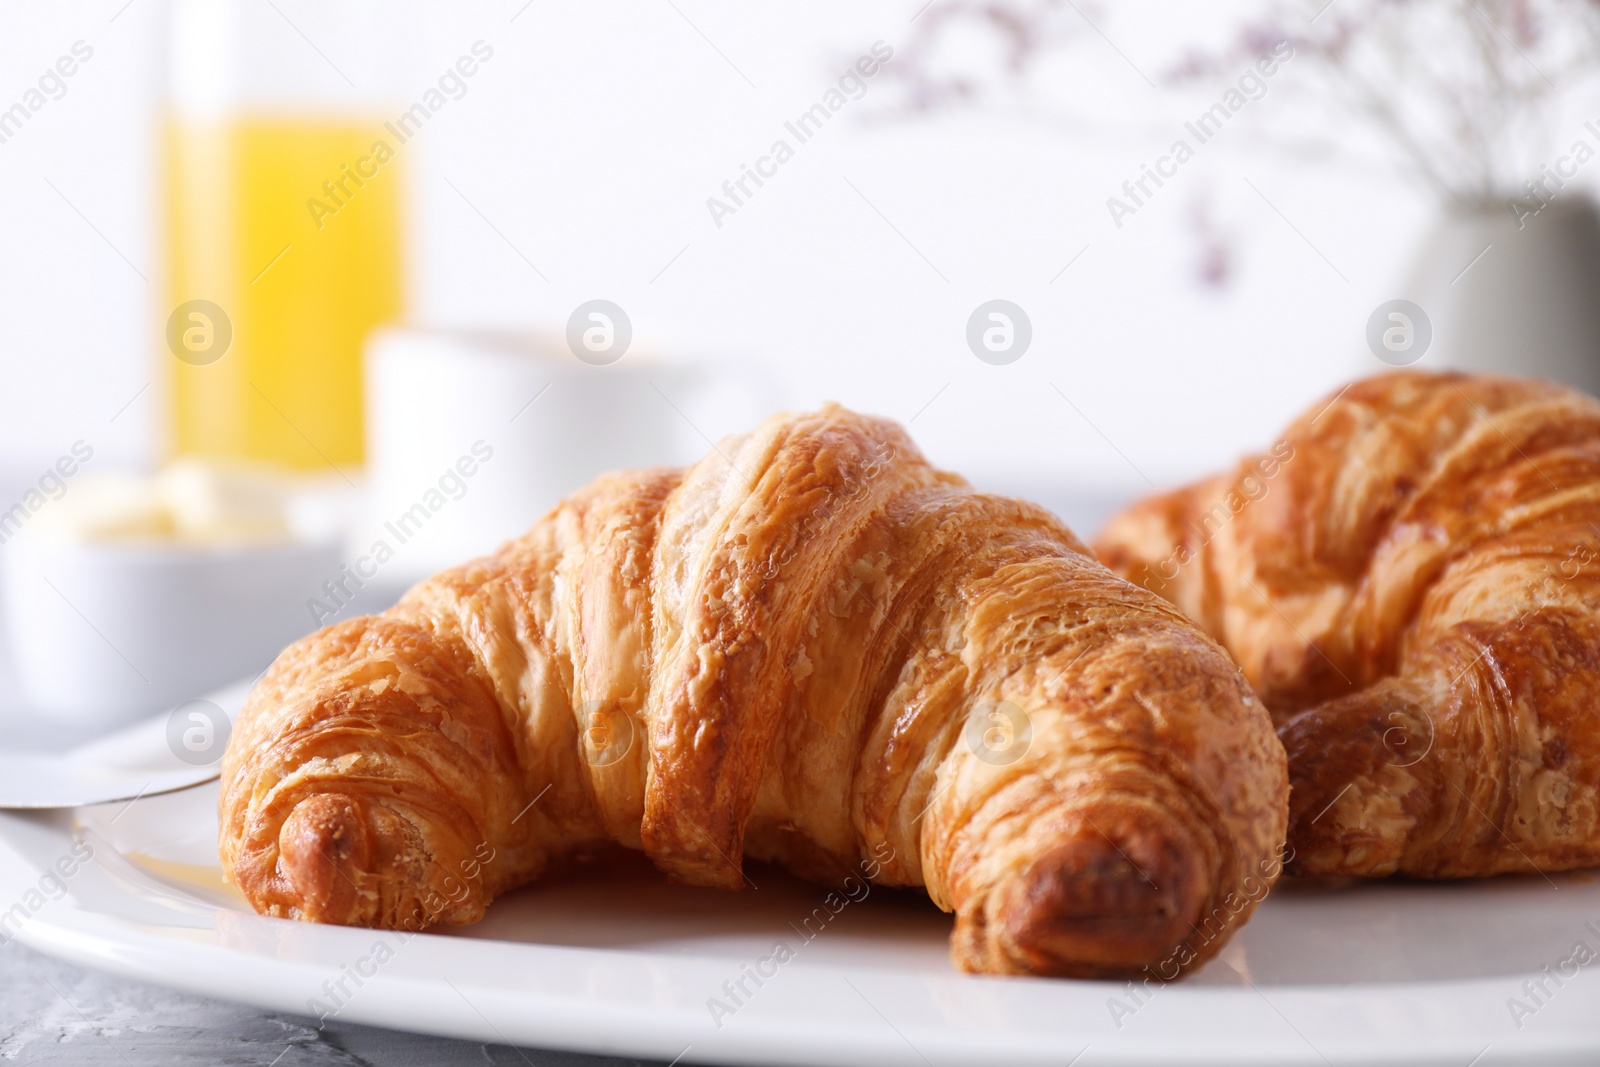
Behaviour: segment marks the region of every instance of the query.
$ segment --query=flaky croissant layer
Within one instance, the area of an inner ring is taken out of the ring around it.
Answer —
[[[1113,520],[1095,544],[1103,559],[1127,577],[1169,598],[1225,645],[1279,720],[1290,763],[1292,873],[1462,877],[1600,866],[1600,401],[1554,383],[1468,375],[1401,372],[1356,382],[1304,413],[1267,454],[1244,461],[1234,472],[1138,504]]]
[[[963,969],[1092,976],[1150,970],[1167,979],[1217,951],[1273,883],[1286,819],[1286,768],[1267,713],[1220,647],[1161,599],[1114,576],[1053,516],[1036,506],[972,491],[959,477],[930,468],[899,426],[830,406],[812,414],[773,417],[751,434],[726,440],[696,466],[609,475],[576,494],[499,552],[422,582],[389,612],[336,624],[287,648],[250,697],[224,759],[221,817],[223,868],[261,913],[325,922],[392,927],[476,921],[493,898],[559,863],[613,845],[641,850],[675,880],[738,890],[745,856],[827,884],[867,872],[876,883],[920,887],[957,917],[951,952]]]

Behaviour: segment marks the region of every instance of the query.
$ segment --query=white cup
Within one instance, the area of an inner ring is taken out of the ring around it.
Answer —
[[[710,391],[728,386],[731,380],[683,363],[631,354],[608,365],[592,365],[573,357],[563,337],[398,329],[380,330],[369,339],[366,356],[366,421],[369,488],[367,515],[350,541],[349,554],[360,567],[362,579],[400,586],[489,551],[523,532],[561,499],[606,471],[688,463],[708,452],[707,437],[726,432],[729,413],[746,429],[751,412],[733,413],[726,398],[708,415]],[[746,380],[737,384],[746,397],[761,390]],[[767,406],[765,396],[748,406]]]

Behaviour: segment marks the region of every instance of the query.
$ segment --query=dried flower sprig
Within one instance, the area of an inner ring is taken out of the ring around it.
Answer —
[[[1600,0],[1266,0],[1218,49],[1189,51],[1161,79],[1172,88],[1216,77],[1229,77],[1285,40],[1295,48],[1296,90],[1326,108],[1310,122],[1299,112],[1294,131],[1281,131],[1277,144],[1322,154],[1347,148],[1363,127],[1388,146],[1401,167],[1447,204],[1475,204],[1521,194],[1525,181],[1553,151],[1558,132],[1549,127],[1552,101],[1589,80],[1600,83]],[[890,74],[900,85],[900,112],[931,112],[958,106],[980,106],[1018,95],[1047,61],[1098,32],[1103,13],[1082,0],[940,0],[923,13]],[[956,56],[952,42],[963,36],[997,42],[1002,56],[1000,69],[982,69]],[[1060,100],[1051,102],[1044,117],[1077,125],[1091,118]],[[1322,131],[1322,139],[1303,135],[1306,128]]]
[[[935,0],[915,17],[912,32],[891,66],[885,67],[885,78],[899,84],[896,108],[901,113],[928,113],[957,106],[990,103],[1002,86],[1016,87],[1024,82],[1039,60],[1060,49],[1086,29],[1081,10],[1062,0]],[[998,48],[1001,58],[999,72],[974,64],[969,53],[981,51],[985,45]],[[968,55],[955,54],[966,44]]]
[[[1308,19],[1304,5],[1271,0],[1260,14],[1246,22],[1225,49],[1190,53],[1170,73],[1176,84],[1225,73],[1272,42],[1287,40],[1295,47],[1297,71],[1311,83],[1299,85],[1369,128],[1391,147],[1405,169],[1444,202],[1459,205],[1497,201],[1519,194],[1526,179],[1552,151],[1558,133],[1549,126],[1552,103],[1563,93],[1600,74],[1600,3],[1595,0],[1334,0]]]

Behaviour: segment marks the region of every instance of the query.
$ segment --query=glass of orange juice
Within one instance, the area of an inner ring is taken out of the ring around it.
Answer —
[[[171,8],[168,109],[165,126],[164,172],[167,255],[164,358],[169,368],[170,454],[243,457],[308,471],[348,473],[363,460],[362,344],[372,327],[402,315],[401,159],[397,139],[383,126],[391,94],[375,4],[349,3],[308,8],[230,0],[177,0]]]

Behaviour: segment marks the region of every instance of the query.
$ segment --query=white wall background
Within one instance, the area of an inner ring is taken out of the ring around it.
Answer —
[[[933,459],[973,474],[1102,487],[1173,482],[1267,442],[1289,416],[1350,375],[1380,369],[1361,339],[1369,311],[1389,297],[1432,206],[1383,169],[1299,165],[1231,127],[1119,231],[1104,202],[1222,88],[1201,86],[1185,97],[1151,89],[1139,71],[1161,72],[1188,41],[1212,37],[1236,3],[1126,0],[1097,20],[1114,45],[1085,31],[1060,82],[1089,121],[1081,127],[968,113],[890,122],[878,114],[889,90],[878,79],[719,230],[704,205],[877,39],[903,48],[922,0],[755,5],[713,0],[511,0],[507,2],[392,4],[386,17],[412,42],[413,97],[479,37],[493,45],[496,57],[416,139],[411,172],[412,318],[434,324],[561,328],[577,303],[601,295],[627,308],[640,334],[681,355],[711,355],[771,374],[790,406],[835,400],[908,420]],[[25,473],[84,436],[115,463],[154,461],[161,389],[149,388],[159,356],[159,225],[154,220],[153,123],[158,114],[163,9],[158,0],[0,5],[0,108],[12,102],[77,38],[92,43],[96,55],[0,155],[0,466]],[[995,296],[1022,304],[1034,322],[1033,349],[1011,366],[986,366],[965,347],[964,326],[974,306]],[[1233,285],[1219,293],[1196,284],[1188,211],[1208,187],[1243,253]],[[316,2],[273,0],[314,41],[320,33]],[[1294,108],[1290,62],[1255,109]],[[521,252],[512,250],[445,182],[448,178]],[[340,41],[317,42],[337,61]]]

